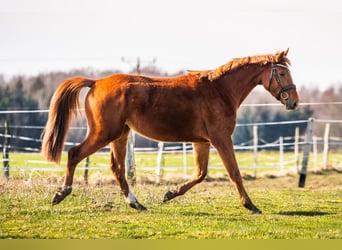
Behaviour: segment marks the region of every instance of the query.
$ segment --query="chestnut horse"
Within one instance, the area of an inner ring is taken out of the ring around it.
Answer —
[[[206,177],[207,172],[210,144],[216,149],[222,160],[231,180],[238,191],[242,205],[255,214],[262,212],[253,204],[244,187],[235,156],[231,135],[232,136],[236,122],[237,110],[245,98],[257,85],[261,85],[284,105],[289,110],[297,108],[298,96],[288,66],[290,62],[287,56],[288,50],[272,54],[234,59],[214,70],[198,71],[189,71],[188,74],[173,78],[153,78],[135,75],[118,74],[102,79],[94,80],[77,77],[65,81],[58,87],[51,100],[49,116],[43,133],[42,154],[49,161],[59,163],[72,116],[78,114],[80,90],[85,87],[90,88],[85,100],[85,110],[88,126],[88,133],[83,142],[69,150],[64,184],[55,194],[52,201],[53,205],[57,204],[71,193],[75,168],[80,161],[110,143],[110,168],[118,185],[130,206],[138,210],[147,209],[138,202],[128,185],[125,175],[125,160],[127,139],[130,129],[155,140],[170,142],[193,142],[196,172],[194,177],[180,186],[175,191],[168,191],[164,197],[164,202],[183,194]]]

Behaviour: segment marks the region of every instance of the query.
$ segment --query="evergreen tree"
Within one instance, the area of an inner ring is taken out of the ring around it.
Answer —
[[[4,114],[0,114],[0,122],[1,128],[6,120],[9,124],[10,130],[12,135],[32,138],[39,139],[42,129],[25,129],[24,126],[43,126],[46,120],[46,114],[34,113],[17,113],[14,111],[23,110],[34,110],[38,109],[38,102],[34,100],[31,96],[25,93],[24,88],[23,82],[21,78],[19,79],[12,88],[7,85],[3,87],[0,86],[0,110],[12,110],[15,112]],[[27,140],[23,140],[12,138],[11,141],[11,147],[16,150],[21,150],[25,147],[36,148],[40,148],[40,143],[38,142]],[[3,145],[4,138],[0,136],[0,144]]]

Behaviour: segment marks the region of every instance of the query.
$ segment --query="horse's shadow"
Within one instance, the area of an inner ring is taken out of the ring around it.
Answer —
[[[314,216],[321,216],[330,215],[331,213],[319,211],[283,211],[278,213],[279,215],[290,216],[305,216],[309,217]]]

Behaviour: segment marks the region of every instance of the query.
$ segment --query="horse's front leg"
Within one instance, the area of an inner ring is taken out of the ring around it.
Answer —
[[[193,146],[194,146],[194,150],[193,154],[196,167],[196,175],[190,180],[186,182],[177,188],[177,190],[173,191],[168,191],[165,195],[163,201],[164,202],[166,202],[180,195],[182,195],[195,185],[199,183],[204,179],[207,174],[207,170],[209,154],[210,144],[208,143],[194,143]]]
[[[228,172],[230,178],[233,183],[239,194],[242,205],[249,210],[254,214],[261,214],[261,211],[253,204],[246,191],[244,187],[239,169],[237,163],[231,137],[227,140],[226,137],[220,137],[220,139],[211,141],[214,147],[215,147],[219,154],[224,164],[224,165]]]

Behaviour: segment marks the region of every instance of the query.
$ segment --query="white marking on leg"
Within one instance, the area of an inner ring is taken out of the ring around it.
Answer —
[[[130,189],[129,192],[126,198],[126,202],[130,205],[129,206],[140,211],[143,211],[147,209],[139,203],[134,195]]]
[[[126,198],[126,202],[129,204],[135,204],[137,203],[137,199],[136,198],[130,189],[128,195]]]

